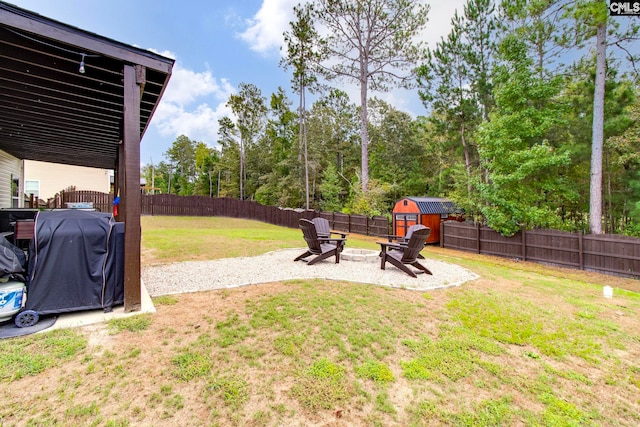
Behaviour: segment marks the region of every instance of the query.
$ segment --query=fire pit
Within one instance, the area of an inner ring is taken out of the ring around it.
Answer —
[[[342,251],[340,255],[341,260],[353,261],[362,262],[367,262],[374,263],[379,262],[379,252],[374,250],[359,249],[355,249],[347,248]]]

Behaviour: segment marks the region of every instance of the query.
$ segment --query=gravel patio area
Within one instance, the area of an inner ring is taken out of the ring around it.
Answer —
[[[333,257],[310,266],[304,261],[293,262],[294,258],[304,252],[305,248],[280,250],[253,257],[230,258],[207,261],[191,261],[155,266],[143,267],[142,272],[143,283],[152,297],[163,295],[221,289],[294,279],[309,279],[313,278],[364,283],[420,291],[425,291],[456,286],[475,279],[477,275],[460,266],[431,259],[420,260],[434,275],[419,274],[417,278],[413,278],[387,262],[386,270],[380,270],[379,258],[374,262],[341,259],[339,264],[335,264]]]

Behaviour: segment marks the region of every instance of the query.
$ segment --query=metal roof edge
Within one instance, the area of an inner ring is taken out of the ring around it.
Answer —
[[[426,197],[407,197],[405,198],[416,202],[451,202],[452,204],[451,200],[445,198],[435,197],[428,197],[424,196]]]

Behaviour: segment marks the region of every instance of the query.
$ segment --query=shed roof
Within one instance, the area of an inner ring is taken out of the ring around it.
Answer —
[[[417,205],[419,209],[421,214],[452,214],[459,213],[461,210],[454,205],[453,202],[443,198],[427,197],[407,197],[407,199],[414,201]]]
[[[123,65],[142,65],[146,72],[141,78],[145,80],[141,90],[140,121],[140,135],[144,134],[170,77],[174,60],[74,27],[0,1],[0,149],[18,158],[108,169],[115,169],[122,137],[124,94]],[[80,70],[80,62],[84,61],[84,74]]]

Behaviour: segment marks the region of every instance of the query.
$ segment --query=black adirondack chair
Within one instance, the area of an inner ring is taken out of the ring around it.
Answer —
[[[300,219],[299,224],[308,247],[308,250],[293,260],[296,261],[301,260],[308,261],[304,259],[315,254],[313,259],[309,260],[307,264],[311,265],[328,258],[335,256],[335,263],[339,263],[341,253],[345,239],[343,238],[319,237],[315,225],[312,221],[305,219]]]
[[[389,242],[377,242],[381,247],[381,269],[385,271],[385,263],[389,262],[412,277],[417,278],[416,273],[407,266],[412,266],[420,270],[418,273],[422,273],[433,274],[417,260],[420,252],[425,246],[425,242],[430,233],[431,229],[426,227],[420,229],[414,230],[409,241],[405,244],[401,244]]]
[[[325,218],[320,217],[316,217],[311,220],[314,223],[318,237],[323,238],[329,238],[333,235],[338,236],[343,239],[347,238],[348,234],[340,231],[331,230],[329,221]],[[344,240],[343,243],[343,248],[344,246]]]
[[[388,242],[394,242],[400,245],[405,246],[407,245],[414,231],[426,228],[430,230],[431,229],[421,224],[414,224],[408,228],[405,236],[401,236],[391,235],[388,236]],[[424,246],[426,246],[426,239],[430,236],[430,231],[425,238]],[[425,259],[421,254],[417,254],[419,259]]]

